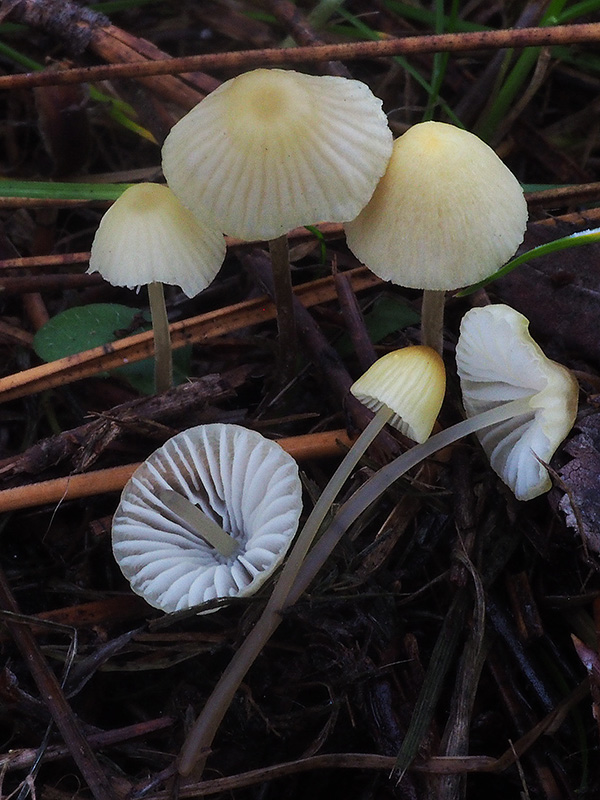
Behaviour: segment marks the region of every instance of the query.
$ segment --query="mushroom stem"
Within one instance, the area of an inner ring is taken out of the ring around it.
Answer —
[[[318,499],[299,534],[294,545],[289,554],[265,609],[265,613],[272,610],[276,615],[281,610],[303,561],[327,513],[348,477],[368,447],[393,415],[393,411],[384,404],[375,414],[347,453]]]
[[[159,282],[150,282],[147,287],[154,337],[155,359],[155,392],[161,393],[173,387],[172,360],[172,354],[168,319],[166,309],[163,284]]]
[[[437,290],[424,290],[423,294],[421,312],[421,343],[432,348],[440,355],[442,355],[443,343],[443,326],[445,295],[445,291]]]
[[[293,376],[296,351],[296,335],[292,285],[289,258],[289,251],[287,235],[283,235],[269,241],[269,247],[274,283],[275,301],[277,309],[278,341],[278,360],[282,384],[286,382]]]
[[[534,413],[531,405],[532,395],[507,402],[472,417],[466,419],[432,436],[426,441],[411,448],[377,472],[356,491],[340,509],[302,565],[297,578],[285,600],[283,608],[293,605],[307,588],[348,527],[397,480],[422,461],[464,437],[509,419]]]
[[[315,576],[343,534],[353,521],[395,481],[421,461],[461,438],[491,425],[516,416],[531,413],[530,397],[525,397],[502,405],[459,423],[431,437],[425,442],[410,449],[375,474],[342,506],[313,549],[300,564],[297,560],[303,556],[319,526],[318,517],[325,505],[319,500],[297,540],[273,593],[263,613],[226,668],[211,694],[184,744],[179,758],[178,769],[182,776],[188,776],[197,764],[207,756],[215,734],[244,676],[280,622],[282,611],[297,601]],[[377,413],[355,444],[354,458],[358,450],[358,443],[367,439],[367,434],[373,438],[376,427],[385,424],[385,413]],[[331,489],[326,486],[328,504],[335,485]],[[295,579],[287,592],[290,577]],[[314,523],[309,527],[310,518],[314,515]],[[341,464],[331,483],[341,471]]]
[[[200,509],[186,498],[174,490],[167,489],[158,493],[158,498],[174,515],[178,517],[187,529],[198,535],[221,555],[225,557],[231,557],[238,548],[237,542],[213,520]]]

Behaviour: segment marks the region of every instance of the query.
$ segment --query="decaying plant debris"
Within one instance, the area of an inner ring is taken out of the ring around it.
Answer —
[[[453,354],[461,317],[472,305],[505,302],[530,318],[532,333],[549,356],[574,370],[582,390],[578,425],[551,464],[554,487],[548,495],[520,504],[496,478],[474,438],[455,445],[394,487],[353,525],[306,594],[292,607],[246,678],[221,726],[202,777],[176,778],[176,760],[188,730],[229,660],[258,617],[270,588],[208,614],[163,616],[133,594],[112,559],[109,527],[121,486],[134,466],[181,429],[208,422],[235,422],[281,441],[300,462],[308,510],[370,413],[348,393],[351,383],[381,354],[418,341],[419,292],[386,285],[361,266],[346,247],[341,224],[329,224],[290,232],[299,350],[293,380],[282,387],[275,366],[277,347],[268,259],[262,244],[229,240],[225,264],[215,283],[192,300],[173,288],[166,293],[174,347],[190,347],[187,380],[159,397],[144,398],[112,369],[126,359],[136,363],[151,353],[152,337],[135,317],[114,343],[42,365],[32,339],[45,322],[67,308],[110,302],[143,309],[147,297],[84,276],[91,243],[108,201],[46,193],[0,198],[0,488],[1,530],[0,795],[26,798],[168,798],[219,794],[239,798],[397,797],[408,800],[530,797],[550,800],[597,797],[600,695],[598,546],[600,346],[599,244],[535,260],[474,294],[448,298],[444,350],[449,386],[439,423],[446,428],[461,417]],[[237,0],[132,3],[93,11],[70,2],[1,0],[0,5],[0,161],[3,179],[110,184],[160,180],[160,145],[175,122],[223,81],[255,66],[294,64],[295,70],[360,78],[381,98],[395,137],[425,116],[452,123],[454,115],[493,146],[527,189],[530,220],[522,250],[599,223],[600,195],[598,115],[600,4],[556,27],[543,21],[546,3],[464,4],[464,20],[492,32],[436,26],[429,4],[339,2],[326,19],[310,16],[325,3]],[[387,429],[370,449],[344,490],[343,500],[408,443]],[[507,102],[509,74],[524,78]],[[206,59],[169,65],[164,60],[198,55]],[[440,75],[439,96],[422,86]],[[45,76],[64,69],[70,83]]]

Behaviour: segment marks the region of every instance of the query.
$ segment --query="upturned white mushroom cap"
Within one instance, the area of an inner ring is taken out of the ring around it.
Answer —
[[[208,286],[215,278],[223,262],[225,254],[225,240],[220,230],[199,220],[184,206],[167,186],[150,183],[141,183],[130,187],[115,201],[102,218],[91,248],[89,272],[98,272],[113,285],[133,288],[155,282],[179,285],[187,296],[193,297]]]
[[[185,609],[215,598],[251,595],[273,572],[282,560],[296,532],[302,505],[302,491],[296,463],[278,444],[253,431],[231,424],[210,424],[195,427],[177,434],[156,451],[136,470],[124,489],[113,521],[112,538],[115,558],[133,590],[153,606],[167,612]],[[196,534],[159,497],[167,490],[174,491],[199,508],[231,536],[238,545],[231,556],[223,556]]]
[[[381,103],[364,83],[340,77],[310,75],[279,69],[256,69],[227,81],[204,99],[175,125],[167,137],[163,149],[163,170],[168,183],[181,200],[195,213],[209,213],[227,234],[244,239],[273,239],[298,226],[314,224],[321,221],[341,222],[355,217],[370,198],[391,154],[392,138]]]
[[[523,238],[527,220],[527,208],[522,189],[514,176],[492,149],[475,135],[445,123],[430,121],[414,125],[396,141],[388,167],[369,203],[356,218],[345,226],[348,245],[354,254],[379,277],[405,287],[429,290],[452,290],[484,279],[502,266],[515,251]]]
[[[442,404],[445,392],[445,368],[442,360],[436,351],[429,347],[419,345],[408,347],[388,353],[377,360],[352,386],[350,392],[375,413],[385,405],[393,412],[388,422],[405,435],[418,442],[423,442],[429,437]]]
[[[574,377],[565,367],[547,358],[528,332],[529,322],[525,317],[508,306],[500,304],[471,309],[463,318],[456,350],[456,358],[466,414],[471,417],[512,400],[529,398],[526,413],[484,429],[477,434],[494,470],[520,500],[529,500],[549,490],[551,483],[548,471],[539,461],[549,462],[557,448],[573,426],[577,412],[578,386]]]

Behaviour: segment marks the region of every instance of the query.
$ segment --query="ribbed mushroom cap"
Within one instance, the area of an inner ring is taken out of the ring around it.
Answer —
[[[377,360],[352,386],[350,392],[375,413],[385,404],[394,414],[388,422],[405,435],[418,442],[424,442],[430,434],[442,404],[445,392],[445,371],[443,361],[436,351],[429,347],[419,345],[408,347],[388,353]]]
[[[296,531],[302,506],[302,491],[296,463],[278,444],[253,431],[231,424],[210,424],[195,427],[177,434],[156,451],[136,470],[124,489],[113,521],[112,538],[115,558],[133,590],[153,606],[169,612],[185,609],[215,598],[250,595],[271,575],[283,558]],[[239,547],[230,557],[223,556],[185,525],[158,497],[164,490],[173,490],[197,506],[235,539]]]
[[[500,268],[515,251],[523,238],[527,219],[527,209],[522,189],[514,176],[490,147],[475,135],[448,124],[431,121],[416,124],[396,140],[388,167],[370,201],[356,219],[346,224],[347,243],[353,253],[379,277],[402,286],[430,290],[450,290],[482,280]]]
[[[364,83],[340,77],[311,75],[277,69],[257,69],[227,81],[203,100],[175,125],[167,137],[163,149],[163,170],[168,183],[181,200],[195,213],[209,212],[227,234],[244,239],[273,239],[297,226],[314,224],[322,220],[338,222],[354,218],[370,198],[391,154],[392,138],[381,103]]]
[[[559,445],[573,426],[577,412],[578,384],[566,367],[548,359],[529,333],[529,322],[525,317],[508,306],[499,304],[471,309],[463,318],[456,353],[457,366],[466,414],[470,417],[509,401],[529,397],[530,410],[524,414],[484,429],[477,434],[494,470],[520,500],[529,500],[549,490],[552,485],[548,472],[538,459],[548,463]]]
[[[118,198],[103,216],[93,241],[88,272],[98,272],[113,285],[133,288],[155,282],[179,285],[187,296],[193,297],[209,285],[217,275],[225,256],[225,239],[220,231],[195,217],[177,198],[167,186],[150,183],[141,183],[130,187]]]

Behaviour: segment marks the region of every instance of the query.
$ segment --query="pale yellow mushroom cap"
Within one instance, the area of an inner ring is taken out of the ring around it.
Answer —
[[[436,351],[429,347],[419,345],[405,348],[388,353],[377,360],[351,387],[352,394],[370,409],[376,412],[384,405],[394,412],[389,422],[404,434],[417,442],[423,442],[429,437],[443,401],[445,390],[445,368],[442,360]]]
[[[353,253],[379,277],[405,287],[432,290],[451,290],[483,280],[502,266],[511,256],[522,241],[527,221],[527,208],[522,189],[517,180],[492,149],[475,135],[445,123],[431,121],[417,124],[396,140],[387,170],[370,201],[357,218],[346,224],[347,243]]]
[[[530,397],[526,413],[483,429],[477,435],[493,469],[510,488],[519,500],[529,500],[549,490],[552,485],[548,472],[539,459],[548,464],[559,445],[573,426],[577,414],[578,384],[567,368],[549,359],[530,335],[527,318],[506,305],[498,304],[470,310],[463,318],[456,350],[456,358],[466,414],[471,417],[513,400]]]
[[[186,295],[193,297],[209,285],[217,275],[225,256],[225,241],[221,231],[197,219],[177,198],[167,186],[150,183],[142,183],[130,187],[115,201],[102,218],[91,248],[89,272],[98,272],[113,285],[133,288],[153,282],[161,282],[180,286]]]
[[[208,213],[227,234],[244,239],[273,239],[300,225],[309,225],[322,221],[341,222],[355,217],[368,201],[385,169],[392,150],[392,138],[381,103],[364,83],[340,77],[310,75],[278,69],[257,69],[227,81],[203,100],[173,127],[163,146],[163,170],[168,183],[181,200],[195,213]]]

